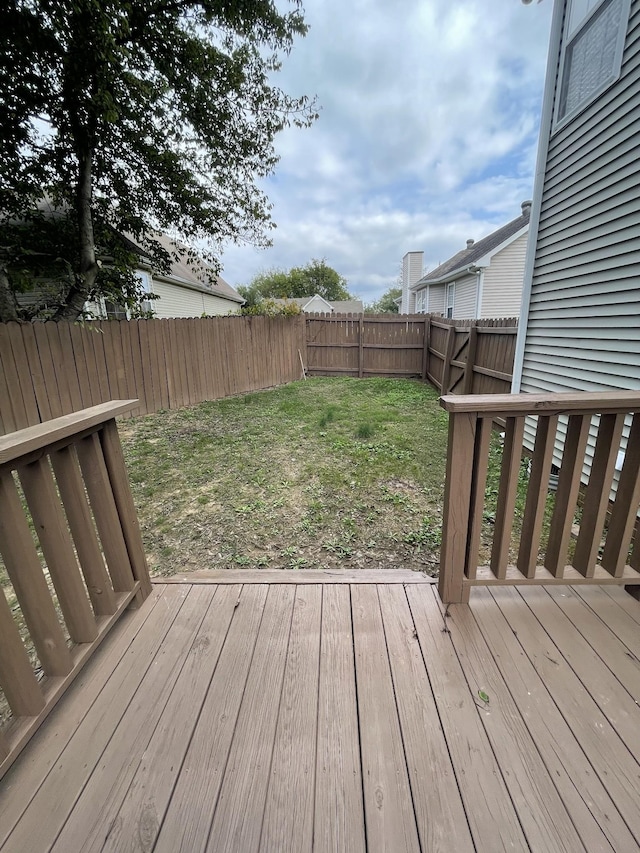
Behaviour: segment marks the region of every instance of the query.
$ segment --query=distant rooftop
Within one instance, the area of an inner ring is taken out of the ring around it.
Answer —
[[[422,277],[413,287],[414,289],[420,285],[445,279],[466,268],[478,262],[486,255],[506,241],[528,225],[530,220],[531,202],[527,200],[521,204],[522,211],[521,215],[477,242],[471,239],[467,240],[467,246],[449,259]]]

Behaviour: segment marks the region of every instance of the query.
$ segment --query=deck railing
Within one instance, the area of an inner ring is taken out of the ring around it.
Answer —
[[[125,609],[140,603],[152,589],[114,417],[132,409],[137,400],[105,403],[0,437],[0,677],[0,686],[12,717],[0,730],[0,777]]]
[[[493,584],[592,583],[640,584],[640,544],[630,551],[640,500],[640,392],[609,392],[605,393],[444,396],[440,402],[450,417],[439,591],[445,603],[467,601],[471,586]],[[490,467],[501,454],[495,509],[488,510],[487,478]],[[497,438],[492,428],[497,421],[504,425],[502,435]]]

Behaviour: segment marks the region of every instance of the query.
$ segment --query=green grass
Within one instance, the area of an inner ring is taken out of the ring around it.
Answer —
[[[327,568],[345,564],[354,568],[411,568],[435,573],[438,562],[447,437],[447,417],[437,403],[437,392],[424,384],[408,380],[335,378],[301,381],[280,388],[124,422],[119,427],[152,573],[161,574],[204,568]]]

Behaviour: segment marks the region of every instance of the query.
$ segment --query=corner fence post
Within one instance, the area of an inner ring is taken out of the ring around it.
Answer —
[[[469,587],[463,585],[470,517],[470,505],[477,417],[475,412],[449,413],[449,427],[442,541],[438,590],[443,603],[463,603],[469,600]]]

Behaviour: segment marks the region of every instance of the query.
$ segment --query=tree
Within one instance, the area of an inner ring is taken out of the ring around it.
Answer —
[[[254,277],[248,286],[242,286],[237,289],[246,301],[246,305],[250,308],[265,299],[272,298],[288,299],[308,297],[318,294],[329,301],[339,301],[353,298],[348,292],[346,280],[334,269],[326,264],[326,260],[313,259],[303,267],[294,267],[287,271],[276,269],[260,273]]]
[[[392,286],[376,301],[365,306],[365,313],[373,314],[386,313],[398,313],[399,307],[395,300],[402,296],[402,288],[398,286]]]
[[[229,240],[269,245],[270,205],[256,180],[271,173],[277,161],[272,140],[287,125],[308,126],[316,116],[314,104],[306,97],[292,98],[270,83],[272,74],[280,68],[280,56],[290,50],[295,36],[306,34],[300,0],[291,0],[287,12],[274,0],[205,0],[196,3],[183,0],[10,0],[3,12],[3,35],[0,56],[0,142],[4,154],[0,176],[0,224],[3,234],[0,262],[0,310],[12,297],[11,265],[26,247],[5,237],[8,225],[31,220],[44,196],[67,221],[71,238],[60,244],[68,274],[52,317],[77,317],[88,297],[101,285],[97,245],[108,231],[130,234],[158,264],[168,263],[153,238],[154,228],[168,231],[192,246],[200,239],[215,247]]]

